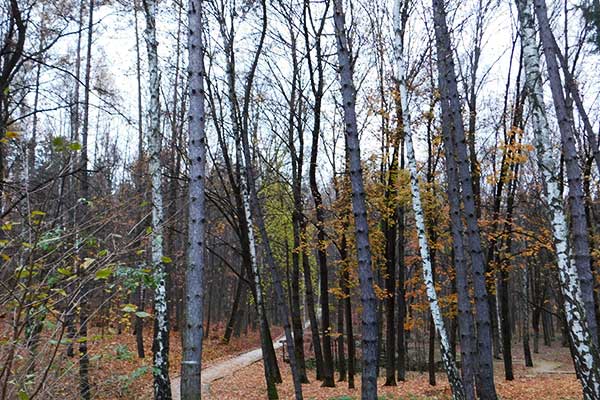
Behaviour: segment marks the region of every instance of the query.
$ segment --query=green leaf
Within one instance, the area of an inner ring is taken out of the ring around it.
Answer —
[[[66,291],[63,289],[52,289],[52,291],[61,295],[64,297],[68,296],[67,295]]]
[[[72,142],[68,145],[68,149],[72,151],[78,151],[82,149],[82,147],[80,143],[76,142]]]
[[[96,272],[95,277],[98,280],[104,280],[109,278],[113,272],[111,267],[107,267],[99,270]]]
[[[135,315],[140,318],[146,318],[151,316],[150,314],[144,311],[139,311],[135,312]]]
[[[97,256],[100,257],[106,257],[104,256],[108,255],[108,250],[105,249],[98,252]]]
[[[65,141],[63,137],[58,136],[58,137],[53,138],[52,143],[53,146],[59,148],[63,148],[65,143]]]
[[[18,394],[19,400],[29,400],[30,398],[28,394],[23,390],[20,390]]]
[[[73,274],[69,268],[57,268],[57,272],[62,275],[67,276],[71,276]]]
[[[153,231],[152,227],[148,226],[145,231],[147,235],[148,234],[151,234]]]
[[[172,259],[171,258],[167,256],[163,256],[161,259],[162,263],[167,264],[168,264],[172,263]]]

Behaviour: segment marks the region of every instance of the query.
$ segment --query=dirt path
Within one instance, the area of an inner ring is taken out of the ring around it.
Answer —
[[[210,398],[210,384],[215,381],[232,375],[236,372],[257,362],[262,360],[262,349],[257,348],[221,362],[202,370],[201,380],[202,382],[202,395],[204,400]],[[181,378],[178,376],[171,379],[172,400],[181,400],[180,388]],[[281,348],[284,340],[284,334],[274,340],[273,346],[275,350]]]
[[[575,374],[575,371],[567,369],[561,362],[542,359],[538,359],[534,361],[534,367],[529,370],[533,375],[548,374]]]

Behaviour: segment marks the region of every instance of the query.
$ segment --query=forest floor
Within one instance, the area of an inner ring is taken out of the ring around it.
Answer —
[[[495,361],[495,377],[497,390],[500,398],[504,400],[573,400],[581,398],[581,388],[574,373],[568,348],[562,348],[558,342],[551,347],[541,346],[539,354],[534,354],[534,367],[526,369],[520,345],[515,344],[513,351],[513,361],[515,380],[505,381],[502,360]],[[266,391],[262,363],[257,362],[252,365],[227,376],[222,379],[213,381],[210,387],[210,399],[229,400],[245,399],[244,400],[264,399]],[[437,386],[429,385],[427,372],[409,372],[406,380],[395,387],[385,387],[383,377],[379,381],[379,395],[381,399],[390,400],[408,399],[412,400],[437,399],[451,399],[449,386],[443,373],[436,373]],[[350,400],[360,398],[360,375],[355,376],[356,389],[348,389],[346,382],[337,382],[335,388],[324,388],[319,381],[315,380],[314,370],[308,370],[310,383],[303,385],[304,398],[314,400]],[[293,399],[293,387],[288,365],[281,363],[284,382],[278,386],[280,399]]]
[[[88,344],[90,361],[90,381],[93,400],[134,399],[152,399],[152,326],[145,326],[145,358],[141,359],[137,356],[135,335],[125,330],[120,334],[112,330],[97,328],[90,329]],[[67,346],[61,345],[40,393],[42,398],[66,400],[78,399],[78,356],[71,358],[64,356]],[[225,328],[216,325],[208,338],[204,339],[203,350],[203,370],[216,365],[223,365],[228,360],[259,346],[260,338],[258,331],[249,331],[247,335],[232,339],[227,345],[221,341]],[[170,336],[170,376],[176,379],[180,375],[181,352],[181,335],[173,330]],[[49,358],[54,351],[53,346],[49,345],[41,350],[36,362],[39,371],[48,364]],[[272,331],[273,338],[282,335],[282,328],[275,327]],[[4,335],[0,329],[0,340]],[[26,359],[24,354],[18,358]]]
[[[123,399],[152,399],[152,372],[151,327],[146,327],[145,336],[146,358],[137,358],[135,336],[126,330],[119,334],[115,331],[93,328],[90,333],[89,347],[90,363],[90,381],[94,400]],[[202,398],[217,400],[245,400],[264,399],[266,393],[262,363],[259,350],[260,340],[258,332],[251,332],[246,336],[232,339],[229,344],[222,343],[223,327],[216,327],[204,342],[203,361],[204,376],[210,380],[209,395]],[[495,362],[496,386],[502,400],[573,400],[581,398],[581,388],[575,376],[568,348],[561,347],[559,340],[551,347],[540,345],[540,354],[533,354],[534,368],[525,368],[520,344],[515,344],[513,351],[515,381],[504,381],[503,365],[501,359]],[[435,399],[450,399],[450,391],[444,373],[437,373],[437,386],[429,386],[427,372],[409,372],[406,381],[395,387],[383,387],[384,380],[380,379],[379,390],[380,398],[388,400],[408,399],[412,400]],[[43,398],[67,400],[78,398],[78,358],[65,357],[62,344],[40,394]],[[355,376],[356,389],[348,389],[346,382],[337,382],[336,388],[323,388],[315,378],[314,369],[308,369],[310,383],[303,386],[304,398],[308,400],[352,400],[360,397],[360,375]],[[171,332],[170,371],[173,387],[178,390],[181,358],[181,338],[178,332]],[[288,365],[281,360],[283,349],[277,349],[284,382],[278,386],[280,399],[293,399],[293,387]],[[36,362],[39,370],[49,361],[52,345],[42,349]],[[272,334],[275,339],[282,335],[282,328],[274,328]],[[308,355],[310,332],[305,333],[306,350]]]

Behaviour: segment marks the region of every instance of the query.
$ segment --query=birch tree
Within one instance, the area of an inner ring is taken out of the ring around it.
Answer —
[[[400,99],[402,107],[403,127],[405,135],[405,140],[407,161],[410,174],[410,181],[412,200],[412,205],[415,216],[415,220],[418,237],[419,248],[422,261],[422,271],[433,321],[440,338],[441,354],[445,369],[451,386],[454,399],[466,399],[465,392],[450,345],[446,329],[434,284],[430,253],[426,231],[425,223],[417,172],[417,168],[411,128],[411,116],[408,104],[408,94],[406,78],[406,69],[403,57],[403,42],[401,20],[402,0],[396,0],[394,8],[394,50],[397,79],[399,83]]]
[[[160,96],[160,80],[158,58],[158,45],[156,27],[157,4],[155,0],[143,0],[146,23],[145,35],[149,72],[149,106],[150,124],[148,132],[149,171],[151,183],[151,203],[152,207],[151,228],[151,258],[153,269],[155,324],[154,328],[153,349],[154,397],[158,400],[171,400],[171,393],[169,371],[169,327],[165,278],[165,268],[163,256],[163,230],[164,216],[162,192],[161,155]]]
[[[204,45],[202,35],[202,0],[190,0],[188,6],[188,63],[190,104],[188,113],[189,129],[189,151],[190,165],[188,250],[188,262],[185,279],[185,322],[183,330],[183,353],[181,387],[181,398],[185,400],[201,399],[201,379],[203,324],[203,317],[205,250],[205,177],[206,151],[204,89]]]
[[[594,347],[592,337],[586,319],[586,309],[582,301],[580,283],[577,268],[569,253],[568,228],[563,201],[559,187],[559,166],[551,153],[552,144],[549,124],[546,113],[546,107],[543,97],[542,78],[539,53],[535,35],[535,25],[532,12],[533,0],[516,0],[519,16],[519,27],[521,35],[523,58],[526,75],[525,85],[527,90],[533,119],[533,130],[538,161],[546,186],[546,202],[550,210],[552,232],[556,251],[563,305],[573,347],[575,363],[583,390],[584,399],[600,399],[600,368],[597,351]]]

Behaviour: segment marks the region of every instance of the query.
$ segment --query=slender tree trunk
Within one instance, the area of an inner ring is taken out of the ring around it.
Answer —
[[[311,268],[308,255],[305,251],[302,256],[303,271],[306,303],[310,324],[316,367],[316,380],[323,380],[323,360],[318,324],[315,309],[314,292],[313,288]],[[304,226],[302,231],[306,232],[306,226]]]
[[[315,206],[315,211],[317,222],[317,238],[320,242],[325,239],[324,230],[325,218],[321,196],[318,186],[316,176],[318,157],[319,136],[321,132],[321,109],[324,90],[324,72],[321,39],[330,2],[326,2],[325,10],[314,33],[314,49],[316,56],[314,64],[311,54],[310,36],[308,30],[309,26],[315,26],[312,22],[312,15],[310,11],[310,0],[304,0],[303,7],[303,24],[306,49],[306,57],[309,69],[309,79],[314,99],[313,108],[313,120],[309,169],[309,181],[311,193]],[[319,331],[315,314],[313,290],[310,269],[307,259],[307,254],[303,253],[303,265],[307,305],[310,322],[316,365],[316,380],[324,380],[326,375],[324,363],[324,357],[321,345]],[[327,255],[325,249],[321,248],[322,244],[317,247],[317,261],[320,269],[326,269]],[[306,224],[304,224],[302,233],[306,233]]]
[[[358,258],[358,272],[360,285],[362,308],[362,377],[361,396],[363,400],[373,400],[377,398],[377,301],[373,287],[374,279],[371,264],[371,253],[369,241],[369,230],[366,207],[366,195],[363,182],[355,105],[356,99],[356,91],[353,80],[352,59],[345,24],[345,18],[342,0],[334,0],[334,21],[343,105],[346,140],[346,151],[349,162],[350,176],[352,191],[352,206],[355,224],[356,245]]]
[[[552,229],[557,255],[559,274],[565,314],[569,328],[569,335],[573,346],[575,363],[583,389],[584,399],[600,399],[600,370],[597,351],[593,343],[592,335],[586,320],[586,308],[582,302],[578,271],[575,262],[571,262],[568,247],[568,225],[566,219],[562,197],[560,193],[557,179],[558,173],[558,166],[549,151],[551,147],[550,132],[545,110],[541,82],[540,57],[535,39],[535,27],[532,12],[532,0],[517,0],[526,78],[526,87],[529,93],[529,98],[533,113],[535,143],[538,155],[538,162],[543,173],[547,188],[546,200],[551,211]]]
[[[525,362],[525,367],[533,367],[533,363],[531,351],[530,347],[529,332],[529,306],[528,271],[527,264],[525,264],[522,271],[522,295],[524,300],[522,326],[522,338],[523,350]]]
[[[346,381],[347,377],[346,363],[344,345],[344,300],[339,297],[336,309],[337,319],[337,347],[338,359],[339,381]],[[343,278],[344,277],[340,276],[340,287],[343,287]]]
[[[348,262],[348,256],[346,234],[346,228],[344,225],[340,247],[341,277],[342,291],[344,295],[344,311],[345,329],[348,353],[347,365],[348,383],[348,388],[352,389],[355,388],[354,378],[355,372],[355,341],[353,333],[352,314],[352,306],[350,284],[350,278]]]
[[[256,256],[256,244],[254,232],[254,223],[247,186],[247,177],[245,173],[241,173],[240,183],[242,196],[244,216],[246,221],[249,246],[250,263],[254,280],[254,294],[256,305],[258,323],[261,330],[261,346],[264,357],[263,358],[265,377],[267,385],[267,395],[269,400],[278,399],[278,395],[277,391],[271,370],[268,351],[270,336],[266,322],[266,317],[263,300],[263,293]],[[244,165],[245,162],[242,153],[239,135],[236,139],[236,152],[239,165]]]
[[[147,46],[149,70],[149,90],[150,100],[149,104],[150,124],[148,140],[149,160],[149,172],[151,180],[152,226],[151,240],[153,276],[155,282],[154,297],[154,307],[155,317],[153,346],[154,396],[156,400],[171,400],[171,391],[169,373],[169,322],[167,316],[167,295],[165,281],[166,276],[163,258],[163,231],[164,217],[162,187],[161,158],[160,93],[160,80],[158,60],[158,44],[156,36],[156,26],[157,4],[155,0],[143,0],[146,22],[145,38]]]
[[[78,25],[79,29],[77,39],[75,63],[75,81],[73,91],[73,108],[71,111],[71,124],[70,141],[79,141],[80,121],[80,114],[79,110],[80,96],[79,85],[80,87],[81,65],[81,47],[83,31],[84,15],[84,8],[85,0],[81,0],[80,4]],[[74,344],[76,332],[75,325],[75,317],[73,314],[73,307],[68,306],[67,312],[65,316],[65,322],[67,331],[66,335],[69,343],[66,352],[68,357],[74,357]],[[69,155],[69,167],[72,173],[76,168],[76,162],[73,156]],[[75,192],[72,186],[73,178],[69,177],[67,183],[69,187],[69,192]],[[64,180],[61,184],[61,196],[64,191]],[[76,197],[72,194],[68,196],[68,202],[71,203],[71,198]],[[60,216],[60,207],[56,214]],[[3,178],[0,173],[0,180]]]
[[[300,265],[301,227],[303,218],[302,177],[304,146],[301,116],[302,94],[298,95],[298,76],[299,72],[298,67],[296,39],[292,32],[291,36],[292,70],[292,86],[289,98],[288,143],[292,167],[292,190],[294,206],[292,213],[292,224],[294,248],[292,254],[292,269],[291,284],[287,287],[291,290],[290,303],[295,353],[300,377],[302,383],[308,383],[306,372],[304,349],[303,327],[301,315],[300,298]],[[297,149],[295,141],[295,132],[297,132],[299,144]]]
[[[79,200],[77,206],[80,210],[78,214],[82,221],[85,216],[90,195],[89,190],[88,159],[89,114],[89,103],[91,75],[92,47],[94,0],[90,0],[89,5],[87,41],[86,65],[84,79],[84,110],[82,132],[82,142],[80,158],[81,182],[80,198],[85,200]],[[86,297],[92,289],[89,281],[84,277],[84,283],[82,287],[82,294],[79,300],[80,304],[79,317],[80,326],[79,329],[79,336],[83,339],[79,343],[79,364],[80,394],[82,399],[87,400],[91,399],[91,390],[89,380],[89,375],[88,334],[88,321],[90,317],[88,300]]]
[[[396,282],[396,253],[397,231],[396,223],[397,216],[395,212],[382,222],[385,239],[386,265],[385,280],[384,278],[387,295],[385,300],[386,336],[386,346],[385,350],[386,368],[386,379],[385,386],[396,386],[396,337],[395,310]],[[396,185],[398,173],[398,148],[401,140],[397,136],[394,140],[394,147],[387,185],[386,192],[386,206],[396,211],[395,203],[392,199],[397,197]]]
[[[138,148],[138,162],[136,174],[136,187],[140,203],[145,196],[145,186],[143,176],[142,167],[144,155],[143,152],[143,113],[142,98],[141,75],[141,57],[138,27],[138,1],[134,1],[134,15],[135,35],[137,95],[138,106],[137,110]],[[136,347],[139,358],[145,358],[144,339],[144,322],[143,318],[136,316],[135,321]],[[141,281],[136,289],[136,298],[138,310],[144,311],[145,306],[144,298],[145,290],[144,285]],[[136,235],[141,236],[144,228],[144,224],[140,223],[140,228]],[[142,210],[139,214],[141,219],[144,218]],[[139,267],[141,269],[145,268],[141,263]]]
[[[223,343],[227,344],[230,340],[232,335],[234,332],[234,327],[239,324],[240,320],[242,316],[240,313],[240,303],[241,301],[244,282],[243,283],[244,272],[243,268],[240,273],[241,277],[237,279],[237,280],[231,312],[228,320],[223,338]]]
[[[396,309],[397,319],[396,321],[397,325],[397,353],[396,357],[397,369],[397,377],[399,381],[404,382],[406,378],[406,361],[405,324],[406,309],[405,290],[405,265],[404,261],[405,251],[405,213],[404,204],[399,204],[397,211],[397,241],[396,254],[398,272],[397,299]],[[405,152],[404,154],[405,132],[402,128],[400,139],[400,171],[403,171],[405,167]],[[402,104],[397,104],[398,121],[402,120]]]
[[[398,352],[397,357],[397,376],[399,381],[404,382],[406,379],[406,355],[405,332],[406,303],[405,298],[405,275],[404,252],[404,217],[404,207],[400,205],[398,213],[398,281],[397,295],[398,299],[397,306],[397,348]],[[403,156],[401,161],[403,165]]]

